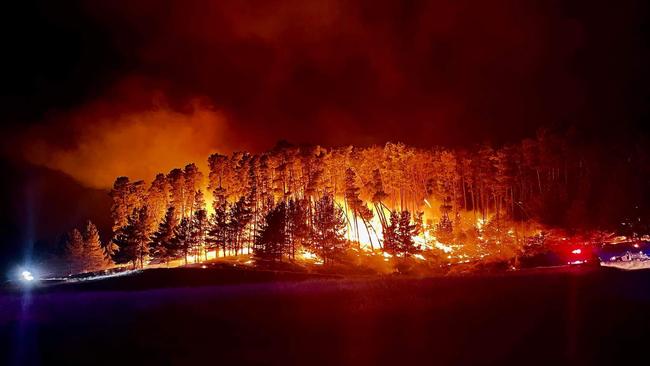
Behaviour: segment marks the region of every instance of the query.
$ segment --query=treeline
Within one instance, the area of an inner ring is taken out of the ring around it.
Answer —
[[[280,144],[270,151],[260,154],[237,152],[229,156],[214,153],[209,157],[207,177],[193,163],[156,176],[149,185],[123,177],[117,178],[110,194],[112,199],[113,238],[102,247],[114,262],[143,266],[149,258],[162,263],[177,258],[207,258],[208,251],[218,251],[222,256],[254,252],[258,258],[275,260],[294,257],[299,248],[307,248],[329,261],[346,246],[355,245],[363,238],[371,248],[404,255],[413,254],[424,247],[413,242],[415,237],[446,244],[519,242],[525,240],[526,232],[513,234],[508,225],[519,222],[532,222],[569,227],[584,227],[603,223],[593,219],[605,198],[598,195],[620,193],[617,187],[603,186],[602,181],[611,171],[632,179],[635,172],[648,172],[641,152],[630,148],[611,156],[603,149],[574,143],[572,138],[540,131],[535,138],[497,148],[485,144],[473,150],[421,149],[398,143],[360,148],[350,146],[334,148]],[[619,200],[616,214],[620,216],[637,197]],[[480,225],[468,229],[461,224],[462,216],[480,220]]]

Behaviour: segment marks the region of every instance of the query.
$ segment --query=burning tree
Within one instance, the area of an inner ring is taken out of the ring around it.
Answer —
[[[103,248],[97,227],[90,221],[87,221],[83,235],[83,255],[84,269],[87,271],[92,271],[104,268],[108,263],[105,257]]]
[[[180,256],[207,256],[208,251],[226,255],[250,254],[259,244],[260,229],[269,230],[264,221],[280,204],[284,204],[288,256],[294,260],[301,247],[331,257],[341,246],[339,234],[346,236],[360,252],[382,250],[395,255],[415,255],[417,250],[445,250],[445,257],[462,259],[490,258],[490,252],[512,255],[525,239],[536,221],[554,225],[570,223],[578,228],[585,225],[585,207],[594,207],[592,199],[597,196],[594,172],[598,170],[598,159],[590,159],[565,139],[542,131],[535,138],[497,148],[486,144],[474,150],[454,150],[442,148],[420,149],[396,143],[361,148],[349,146],[330,148],[315,146],[298,147],[281,142],[273,150],[258,154],[236,152],[229,156],[214,154],[208,158],[209,174],[204,187],[203,175],[194,163],[156,175],[147,190],[143,181],[131,181],[126,177],[118,177],[111,191],[114,240],[105,242],[104,253],[123,262],[132,257],[124,247],[124,239],[133,235],[133,212],[146,208],[148,215],[144,224],[144,235],[151,238],[151,252],[139,250],[164,261]],[[207,208],[200,192],[207,192],[214,199]],[[138,255],[139,265],[143,265],[145,255]],[[172,229],[175,247],[169,242]],[[335,237],[332,242],[326,243],[324,237]],[[340,215],[343,222],[342,228],[337,224]],[[172,207],[173,219],[167,217]],[[123,248],[113,248],[119,242]]]
[[[406,256],[407,257],[417,252],[413,237],[419,234],[419,226],[411,223],[411,214],[407,211],[398,212],[394,210],[391,211],[390,222],[384,234],[384,250],[388,253],[392,255]]]
[[[435,234],[439,241],[447,244],[452,242],[453,236],[453,224],[449,216],[452,209],[452,207],[450,203],[451,199],[450,197],[446,197],[443,204],[440,207],[441,216],[439,221],[436,225],[435,230]]]
[[[66,257],[69,267],[69,272],[80,272],[84,270],[84,266],[83,263],[85,259],[84,256],[84,243],[82,235],[75,227],[68,235],[65,249],[66,253]]]
[[[68,264],[68,268],[70,272],[85,272],[98,270],[104,268],[108,263],[105,257],[104,252],[97,228],[91,221],[87,221],[82,234],[78,229],[73,229],[69,234],[67,239],[65,251]]]

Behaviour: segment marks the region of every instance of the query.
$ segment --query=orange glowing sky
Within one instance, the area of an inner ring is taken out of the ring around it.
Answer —
[[[6,91],[0,107],[6,120],[15,122],[6,133],[20,144],[9,149],[31,162],[61,170],[92,187],[106,187],[112,176],[123,175],[149,179],[153,173],[194,161],[201,164],[210,151],[264,150],[279,140],[326,145],[365,145],[399,141],[416,146],[471,146],[488,141],[496,144],[532,136],[538,127],[563,128],[576,126],[584,132],[609,136],[612,129],[635,129],[647,109],[642,92],[650,57],[638,30],[643,28],[643,2],[632,1],[613,7],[587,1],[549,2],[437,0],[420,2],[319,0],[315,1],[284,0],[207,2],[198,0],[136,1],[121,0],[78,4],[45,3],[20,10],[29,16],[19,25],[26,30],[20,40],[10,37],[6,43],[10,74],[2,86]]]

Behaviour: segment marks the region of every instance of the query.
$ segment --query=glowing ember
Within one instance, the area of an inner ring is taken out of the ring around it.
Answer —
[[[312,252],[306,249],[302,249],[296,256],[298,258],[316,265],[321,265],[324,263],[322,259],[319,256]]]
[[[434,243],[435,248],[442,250],[445,253],[449,253],[453,252],[453,248],[451,246],[447,245],[444,244],[437,241]]]

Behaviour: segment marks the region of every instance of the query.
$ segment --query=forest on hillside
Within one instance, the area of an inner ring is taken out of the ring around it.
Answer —
[[[607,150],[599,146],[578,143],[575,137],[540,131],[535,138],[496,148],[486,144],[473,149],[417,148],[398,143],[388,143],[383,146],[326,148],[318,146],[295,146],[281,142],[272,150],[259,154],[236,152],[228,156],[215,153],[208,157],[208,171],[202,173],[194,163],[159,174],[149,183],[118,176],[110,193],[112,200],[111,216],[113,224],[111,236],[102,242],[89,222],[84,233],[74,232],[69,236],[67,252],[78,265],[77,270],[89,270],[113,263],[143,267],[177,260],[186,263],[222,256],[250,254],[258,261],[292,261],[298,258],[316,258],[321,263],[333,262],[350,252],[382,253],[387,257],[412,257],[452,261],[489,260],[512,260],[545,228],[560,228],[572,233],[605,230],[626,234],[647,233],[647,190],[650,166],[646,151],[638,143]]]

